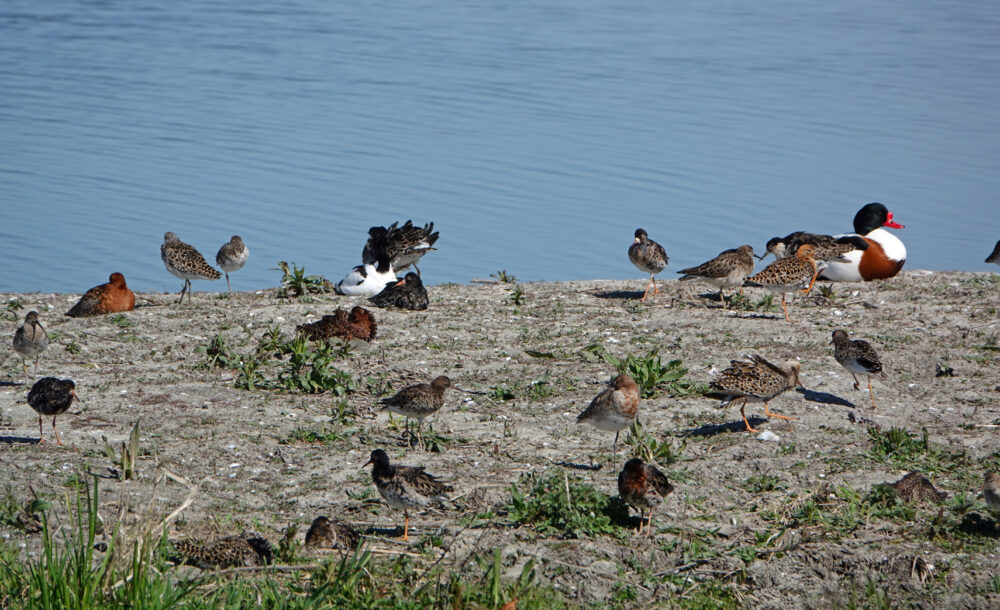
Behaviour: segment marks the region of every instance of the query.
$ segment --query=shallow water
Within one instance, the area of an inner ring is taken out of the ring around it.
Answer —
[[[428,283],[463,282],[504,269],[522,279],[641,278],[625,255],[637,226],[666,247],[672,261],[663,276],[746,242],[760,251],[768,237],[797,230],[844,233],[861,204],[880,200],[894,212],[909,253],[907,268],[978,270],[1000,234],[997,194],[1000,190],[1000,4],[993,2],[755,3],[715,0],[697,3],[557,1],[498,3],[333,3],[316,0],[195,2],[8,0],[0,10],[0,291],[82,291],[120,270],[135,290],[177,291],[180,282],[164,270],[157,251],[165,231],[173,231],[210,258],[232,234],[241,234],[252,251],[247,267],[231,276],[237,290],[276,285],[276,261],[291,261],[336,280],[359,261],[368,226],[400,220],[434,221],[442,238],[420,266]],[[225,290],[224,281],[196,283],[196,290]]]

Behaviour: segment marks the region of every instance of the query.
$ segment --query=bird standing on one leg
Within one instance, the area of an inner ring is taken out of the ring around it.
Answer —
[[[376,449],[371,452],[370,460],[362,466],[373,465],[372,478],[380,494],[391,507],[403,511],[405,517],[403,540],[408,541],[408,526],[409,518],[408,511],[423,508],[446,499],[445,494],[452,492],[452,487],[438,481],[436,477],[425,472],[423,467],[397,466],[390,464],[388,456],[382,449]]]
[[[639,388],[633,379],[627,374],[621,374],[614,378],[610,387],[604,390],[595,397],[586,410],[581,413],[577,419],[578,424],[584,422],[589,423],[599,430],[617,432],[613,444],[613,456],[616,456],[616,446],[620,431],[630,426],[637,416],[640,397]]]
[[[245,244],[240,236],[234,235],[231,240],[222,246],[219,250],[216,256],[216,262],[225,273],[228,291],[232,293],[229,275],[230,272],[234,272],[242,268],[246,263],[249,257],[249,251]]]
[[[664,270],[669,261],[664,248],[656,242],[648,238],[646,231],[640,228],[635,231],[635,239],[628,251],[629,259],[639,270],[650,274],[650,282],[641,300],[643,303],[648,295],[650,287],[654,292],[654,299],[658,292],[654,276]]]

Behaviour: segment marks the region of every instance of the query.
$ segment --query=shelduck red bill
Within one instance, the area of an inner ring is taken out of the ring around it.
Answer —
[[[893,220],[893,215],[891,211],[887,214],[887,218],[883,226],[895,229],[902,229],[906,227],[898,223]]]

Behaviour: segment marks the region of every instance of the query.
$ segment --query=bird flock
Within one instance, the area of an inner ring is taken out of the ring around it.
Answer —
[[[683,282],[700,281],[717,288],[719,302],[726,303],[724,291],[758,287],[781,295],[785,320],[791,322],[786,301],[787,293],[808,294],[818,279],[837,281],[865,281],[894,277],[905,263],[905,247],[883,228],[902,228],[883,205],[875,203],[864,206],[855,217],[853,234],[835,236],[796,232],[767,241],[764,256],[774,255],[775,261],[754,274],[756,256],[750,244],[726,250],[707,262],[678,271]],[[370,228],[360,263],[335,285],[337,294],[368,297],[372,305],[418,311],[428,309],[429,301],[417,264],[433,248],[439,237],[432,222],[422,227],[408,222]],[[785,391],[800,385],[801,363],[794,359],[777,366],[758,353],[734,360],[710,382],[707,397],[720,400],[720,408],[737,402],[746,431],[755,432],[744,410],[748,403],[764,403],[764,415],[790,421],[795,418],[770,411],[769,403]],[[384,449],[377,448],[370,453],[371,477],[379,493],[389,506],[404,513],[402,540],[408,540],[410,513],[444,502],[455,489],[420,467],[393,464]],[[250,250],[237,234],[220,248],[215,259],[222,272],[210,265],[197,249],[167,231],[160,251],[166,271],[183,281],[178,304],[191,299],[191,281],[226,278],[231,293],[230,274],[246,266]],[[627,374],[618,374],[576,419],[600,431],[616,433],[610,445],[613,458],[617,460],[619,435],[638,419],[641,393],[635,380]],[[271,561],[271,543],[253,531],[205,544],[195,541],[175,541],[175,549],[190,563],[203,567],[249,565]],[[441,411],[446,403],[446,391],[454,386],[450,378],[441,374],[428,383],[412,384],[380,402],[385,410],[403,416],[411,446],[426,449],[421,433],[424,419]],[[616,482],[622,499],[640,512],[638,533],[651,530],[652,510],[675,488],[655,465],[634,457],[625,462]],[[296,331],[311,340],[375,341],[379,327],[373,314],[361,306],[337,310],[315,322],[297,325]],[[885,374],[878,353],[871,344],[837,328],[831,338],[834,359],[854,377],[856,391],[860,389],[859,375],[866,379],[873,409],[877,408],[871,378]],[[57,444],[62,445],[55,421],[78,398],[73,380],[44,377],[33,383],[26,399],[39,418],[39,442],[44,442],[43,417],[51,417]],[[94,316],[133,310],[136,299],[121,273],[111,273],[109,282],[88,290],[65,315],[72,317]],[[649,278],[641,303],[660,295],[655,279],[669,264],[666,249],[639,227],[628,250],[629,260]],[[29,380],[28,361],[34,359],[35,370],[49,339],[36,311],[30,311],[13,336],[13,348],[21,358],[26,386]],[[324,548],[355,548],[361,538],[347,525],[319,516],[306,535],[306,545]],[[987,473],[985,496],[991,507],[1000,508],[1000,473]],[[1000,240],[986,261],[1000,264]],[[415,269],[400,279],[397,274],[411,267]],[[415,434],[410,428],[409,419],[417,420]]]

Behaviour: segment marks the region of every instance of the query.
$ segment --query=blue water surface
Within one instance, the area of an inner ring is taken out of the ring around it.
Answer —
[[[867,201],[883,201],[894,213],[910,255],[906,268],[988,270],[983,261],[1000,235],[1000,3],[989,0],[941,1],[746,2],[737,0],[596,2],[591,0],[354,2],[322,0],[171,0],[5,0],[0,15],[0,291],[81,292],[120,270],[135,290],[177,291],[181,282],[165,271],[158,255],[164,231],[172,231],[210,258],[232,234],[241,234],[252,251],[249,265],[232,276],[235,289],[250,290],[278,284],[277,260],[291,261],[336,280],[359,261],[368,226],[412,218],[440,229],[439,249],[420,266],[427,283],[464,282],[504,269],[525,281],[641,277],[625,254],[639,226],[666,247],[671,259],[666,275],[745,242],[761,251],[767,238],[797,230],[849,233],[854,212]],[[225,290],[225,282],[201,283],[197,290]]]

